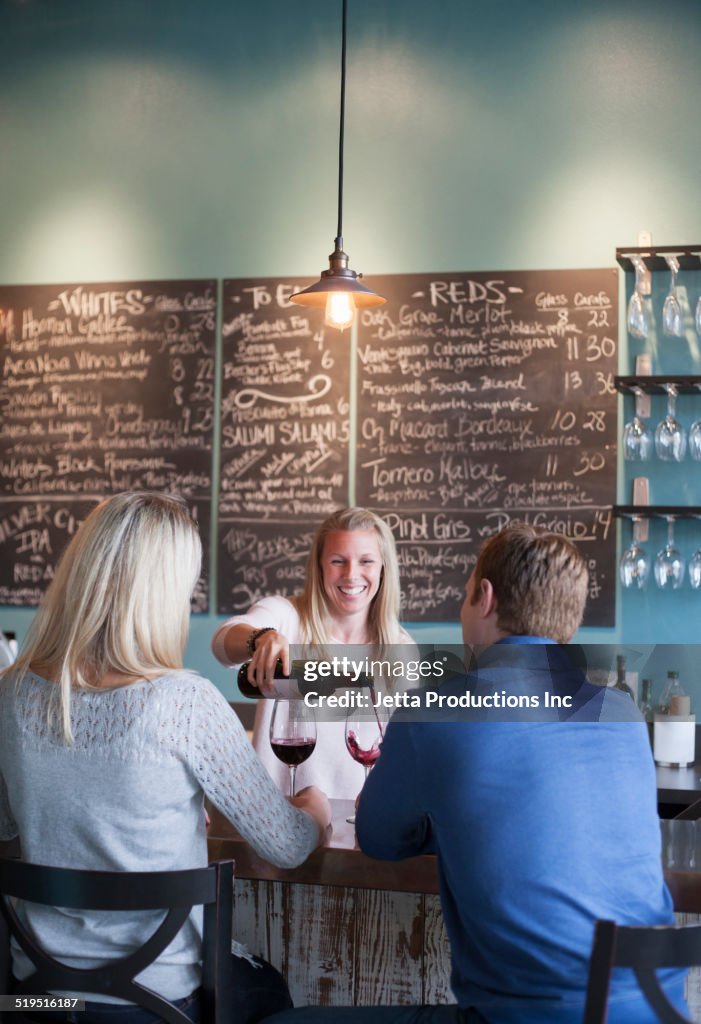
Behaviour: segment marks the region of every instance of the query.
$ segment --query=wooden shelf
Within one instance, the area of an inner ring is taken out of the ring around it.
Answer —
[[[619,265],[626,271],[634,271],[634,265],[631,257],[641,256],[645,265],[650,271],[667,271],[669,268],[664,258],[665,254],[677,256],[680,270],[701,270],[701,245],[693,245],[691,246],[656,246],[616,248],[616,259]]]
[[[636,391],[651,395],[656,394],[668,394],[665,385],[670,384],[674,385],[678,394],[701,394],[701,376],[687,375],[666,375],[664,376],[614,376],[614,385],[616,390],[622,393],[635,395]]]
[[[615,517],[632,519],[636,518],[645,519],[658,518],[665,519],[669,518],[682,519],[688,519],[701,518],[701,506],[657,505],[638,506],[634,505],[614,505],[612,510]]]

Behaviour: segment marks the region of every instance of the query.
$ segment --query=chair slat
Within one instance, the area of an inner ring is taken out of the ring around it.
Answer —
[[[189,1024],[187,1017],[165,998],[133,980],[157,958],[179,932],[193,907],[204,905],[203,972],[201,992],[203,1024],[235,1024],[231,1016],[232,998],[231,934],[233,891],[233,861],[221,861],[206,868],[167,872],[142,872],[138,873],[85,871],[32,864],[0,858],[0,991],[10,991],[9,939],[12,934],[36,968],[35,973],[19,984],[22,994],[44,994],[50,991],[76,991],[115,996],[151,1010],[170,1024]],[[94,968],[72,968],[41,950],[30,930],[26,929],[10,901],[14,899],[63,908],[100,911],[163,911],[165,916],[153,933],[137,949]]]
[[[642,993],[661,1024],[692,1024],[669,1000],[654,971],[661,968],[684,967],[701,964],[701,926],[620,926],[611,921],[596,921],[589,973],[584,1024],[606,1024],[608,996],[613,967],[625,967],[633,970]]]
[[[16,898],[52,906],[60,906],[73,909],[110,910],[155,910],[167,907],[202,905],[215,901],[216,896],[216,878],[209,868],[162,872],[119,872],[85,871],[24,863],[20,861],[0,859],[0,891]]]

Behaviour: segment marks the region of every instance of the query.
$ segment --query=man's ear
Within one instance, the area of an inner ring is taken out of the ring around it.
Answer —
[[[487,618],[496,613],[497,606],[497,602],[493,587],[490,581],[482,576],[480,583],[480,595],[479,600],[480,614],[482,618]]]

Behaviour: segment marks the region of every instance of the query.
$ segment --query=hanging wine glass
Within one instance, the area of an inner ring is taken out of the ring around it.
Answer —
[[[639,256],[634,256],[633,261],[636,275],[634,289],[628,304],[627,317],[627,323],[628,331],[636,338],[646,339],[650,331],[650,316],[648,306],[643,294],[643,282],[646,271],[645,265]]]
[[[695,313],[695,328],[697,333],[701,338],[701,295],[697,302]]]
[[[701,418],[691,424],[688,435],[688,444],[690,457],[696,461],[701,461]],[[701,392],[701,384],[696,384],[695,387],[698,392]]]
[[[688,439],[689,445],[689,453],[692,459],[696,461],[701,461],[701,420],[697,420],[690,426]]]
[[[695,590],[701,589],[701,548],[697,548],[693,553],[688,564],[688,574],[690,587]],[[695,516],[697,522],[701,517]]]
[[[666,256],[665,259],[670,270],[670,289],[664,301],[662,316],[663,331],[665,335],[673,337],[684,337],[684,330],[682,312],[676,291],[676,277],[679,270],[679,263],[677,258],[673,256]]]
[[[667,519],[668,527],[668,536],[666,546],[657,554],[654,565],[654,573],[657,586],[661,589],[671,590],[680,588],[683,582],[685,569],[685,564],[681,554],[674,544],[674,517],[670,515]]]
[[[686,435],[683,427],[677,419],[675,414],[676,404],[676,386],[667,383],[666,388],[668,396],[667,414],[657,426],[655,433],[655,449],[658,458],[663,461],[673,461],[680,462],[684,459],[686,451]]]
[[[690,558],[688,566],[689,583],[692,588],[696,590],[701,589],[701,549],[697,549]]]
[[[622,586],[626,589],[643,589],[646,585],[649,578],[651,565],[647,552],[640,546],[635,533],[635,525],[638,520],[633,519],[633,537],[631,545],[622,553],[619,563],[619,576]]]
[[[624,459],[628,461],[647,461],[651,456],[653,449],[653,437],[644,421],[636,412],[632,420],[625,424],[623,434],[623,449]],[[642,393],[637,389],[636,394]]]

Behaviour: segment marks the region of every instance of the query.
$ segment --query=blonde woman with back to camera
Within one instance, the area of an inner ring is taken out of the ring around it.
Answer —
[[[97,870],[156,871],[202,867],[207,864],[204,795],[221,810],[262,857],[281,867],[297,866],[317,847],[330,820],[328,801],[320,791],[308,790],[289,802],[282,797],[256,756],[236,715],[212,683],[181,666],[189,625],[190,599],[200,572],[201,546],[197,528],[182,501],[162,495],[143,492],[118,494],[97,506],[73,537],[30,628],[18,662],[0,678],[0,841],[19,837],[23,858],[30,862]],[[85,915],[24,905],[18,909],[45,948],[76,968],[123,955],[124,949],[140,945],[154,929],[160,914]],[[139,980],[174,1002],[197,1021],[201,950],[201,911],[196,910],[173,942]],[[291,1003],[283,980],[268,964],[258,971],[236,956],[237,1006],[231,1009],[249,1024]],[[84,1024],[130,1024],[150,1019],[137,1007],[88,994]],[[32,972],[29,961],[15,949],[12,972],[20,980]]]
[[[399,623],[400,588],[396,548],[391,530],[379,516],[363,508],[347,508],[336,511],[319,526],[312,543],[302,593],[290,599],[277,595],[261,598],[244,614],[230,618],[219,627],[212,641],[213,652],[221,663],[230,666],[250,660],[248,679],[266,695],[272,694],[275,665],[279,659],[286,675],[291,671],[290,645],[328,646],[333,652],[335,645],[374,645],[390,649],[390,657],[416,657],[416,645]],[[316,748],[312,757],[297,768],[297,777],[301,785],[320,785],[331,798],[355,799],[364,781],[363,768],[352,760],[345,747],[343,720],[331,721],[318,715]],[[260,700],[257,709],[252,743],[283,792],[288,784],[286,766],[276,759],[269,745],[269,729],[273,700]]]

